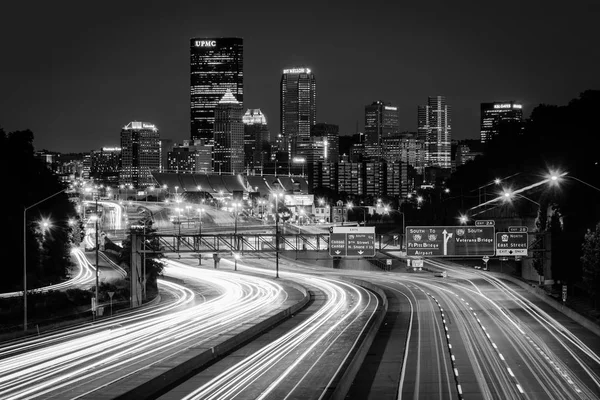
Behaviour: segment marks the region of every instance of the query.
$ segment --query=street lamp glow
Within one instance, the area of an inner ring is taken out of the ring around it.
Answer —
[[[468,217],[464,215],[461,215],[459,218],[460,223],[462,224],[466,224],[468,220]]]
[[[423,200],[423,197],[422,196],[418,196],[417,199],[417,200],[420,204]]]
[[[445,188],[444,192],[446,193],[450,193],[450,189],[449,188]]]
[[[495,184],[499,185],[501,183],[501,179],[498,178],[497,177],[494,181]]]

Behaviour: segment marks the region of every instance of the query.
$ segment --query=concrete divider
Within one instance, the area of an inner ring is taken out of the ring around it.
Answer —
[[[365,288],[374,292],[382,299],[382,305],[377,311],[374,319],[370,322],[369,326],[365,332],[363,332],[363,337],[358,347],[348,361],[343,374],[336,384],[333,392],[331,398],[336,400],[345,398],[369,350],[384,319],[388,309],[388,304],[387,297],[382,289],[372,283],[352,278],[343,277],[344,280]]]
[[[494,277],[508,280],[523,288],[530,293],[534,294],[538,298],[558,311],[564,314],[600,337],[600,326],[582,315],[560,303],[555,300],[542,289],[538,288],[511,276],[496,272],[489,272],[487,273],[494,276]]]
[[[141,374],[136,374],[128,380],[121,381],[117,384],[103,388],[101,392],[93,392],[82,398],[87,399],[130,399],[153,398],[170,386],[198,371],[204,366],[249,341],[257,335],[289,317],[304,307],[310,301],[310,292],[295,282],[285,281],[284,284],[298,290],[300,294],[298,301],[265,318],[257,323],[253,321],[245,323],[240,327],[233,329],[237,332],[225,333],[219,337],[203,343],[197,347],[189,347],[184,354],[185,359],[168,359],[147,369]]]

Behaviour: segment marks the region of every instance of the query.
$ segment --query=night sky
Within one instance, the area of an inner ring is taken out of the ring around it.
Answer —
[[[163,136],[179,142],[189,138],[189,39],[193,37],[219,37],[236,36],[244,38],[245,108],[261,108],[266,115],[272,133],[279,130],[279,84],[283,67],[309,66],[317,78],[317,121],[339,124],[341,134],[354,134],[357,120],[361,131],[364,124],[364,106],[380,99],[399,105],[401,129],[416,131],[417,105],[426,103],[428,96],[445,95],[452,108],[452,136],[458,139],[479,137],[479,103],[498,100],[515,100],[523,102],[526,116],[539,103],[563,105],[586,89],[600,89],[600,1],[449,1],[445,0],[377,2],[285,1],[150,1],[124,0],[117,2],[14,2],[3,7],[0,29],[0,126],[6,131],[30,128],[35,134],[35,148],[64,152],[85,151],[119,144],[120,128],[133,119],[155,123]]]

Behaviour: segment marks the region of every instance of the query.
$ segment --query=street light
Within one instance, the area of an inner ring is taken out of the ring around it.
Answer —
[[[96,269],[95,276],[96,283],[95,288],[95,308],[93,311],[95,317],[97,313],[98,301],[99,292],[98,294],[99,278],[99,254],[98,231],[98,222],[97,207],[96,209],[96,215],[92,215],[90,218],[95,222],[95,259],[96,263],[95,268]]]
[[[503,195],[506,201],[511,201],[513,197],[517,196],[525,199],[537,205],[538,207],[541,204],[521,194],[513,192],[508,191],[504,191]]]
[[[600,192],[600,188],[597,187],[573,176],[569,175],[568,176],[566,172],[560,173],[551,171],[549,179],[551,184],[559,184],[560,182],[563,178],[568,179],[572,179],[577,181],[595,190]]]
[[[67,190],[69,188],[65,188],[39,201],[28,207],[25,207],[23,213],[23,243],[24,247],[23,254],[23,287],[24,309],[24,331],[27,332],[27,249],[27,242],[26,237],[27,227],[26,214],[28,210],[54,197]]]
[[[463,225],[465,225],[468,221],[468,217],[465,215],[460,215],[459,218],[460,223]]]
[[[275,197],[275,215],[276,229],[275,233],[276,249],[276,278],[279,278],[279,242],[278,223],[279,219],[278,204],[278,200],[280,196],[284,196],[282,195],[284,194],[278,191],[274,191],[273,193]]]
[[[238,253],[234,254],[234,271],[237,271],[237,262],[240,257]]]

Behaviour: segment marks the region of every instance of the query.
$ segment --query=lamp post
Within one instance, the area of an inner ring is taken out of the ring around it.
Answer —
[[[99,251],[98,228],[98,201],[96,197],[96,214],[92,218],[95,222],[95,281],[95,297],[96,301],[95,304],[95,308],[93,311],[95,319],[97,313],[99,290]]]
[[[521,194],[508,191],[505,191],[504,194],[505,200],[510,201],[512,198],[513,197],[517,196],[525,199],[535,204],[539,207],[540,205],[541,204]]]
[[[238,253],[234,254],[234,271],[237,271],[237,262],[240,257]]]
[[[49,196],[39,201],[28,207],[25,207],[23,213],[23,244],[24,248],[23,253],[23,288],[24,310],[24,332],[28,331],[27,330],[27,254],[26,247],[27,249],[26,234],[27,230],[26,223],[26,214],[28,210],[50,199],[67,190],[69,188],[66,188]]]
[[[275,193],[274,191],[275,199],[275,216],[276,228],[275,232],[276,252],[276,278],[279,278],[279,242],[278,223],[279,219],[278,206],[278,198],[283,194],[277,191]]]

